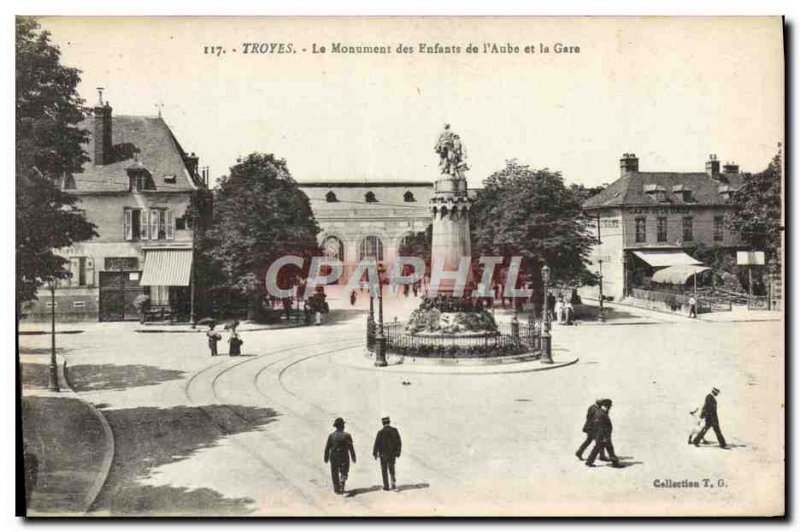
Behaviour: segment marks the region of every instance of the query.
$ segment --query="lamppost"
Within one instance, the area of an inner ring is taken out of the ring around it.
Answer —
[[[601,322],[605,322],[604,307],[603,282],[602,259],[598,259],[599,271],[599,314],[597,320]]]
[[[50,391],[59,392],[60,388],[58,382],[58,378],[56,354],[55,320],[55,280],[51,280],[50,284],[51,298],[51,352],[49,372],[49,379],[48,388]]]
[[[377,269],[378,277],[378,323],[377,332],[375,336],[375,356],[376,354],[375,366],[382,367],[387,366],[386,355],[386,338],[384,334],[383,317],[382,291],[383,281],[382,277],[386,267],[380,262]]]
[[[550,268],[545,264],[542,268],[543,292],[544,302],[542,340],[542,354],[540,363],[551,364],[553,363],[551,348],[550,320],[548,305],[548,301],[550,274]]]
[[[372,352],[374,348],[375,330],[374,307],[372,291],[370,288],[369,295],[369,313],[367,319],[367,350]]]

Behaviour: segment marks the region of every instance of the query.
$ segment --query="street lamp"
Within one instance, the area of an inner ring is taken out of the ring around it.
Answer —
[[[386,355],[386,338],[384,334],[383,317],[382,290],[383,283],[382,276],[385,271],[385,266],[380,262],[377,269],[378,277],[378,325],[377,332],[375,336],[375,356],[376,354],[375,366],[379,367],[383,367],[387,366]]]
[[[604,307],[603,282],[602,259],[598,259],[599,271],[599,314],[597,320],[601,322],[605,322]]]
[[[548,303],[550,272],[550,268],[545,264],[542,268],[543,291],[544,303],[542,339],[542,350],[541,363],[549,364],[553,363],[551,348],[550,318],[549,313]]]
[[[58,378],[56,354],[55,320],[55,280],[51,280],[50,284],[51,298],[51,352],[49,372],[49,377],[48,390],[59,393],[60,389],[58,382]]]
[[[375,332],[374,307],[372,291],[370,287],[369,294],[369,313],[367,319],[367,350],[371,352],[374,348]]]

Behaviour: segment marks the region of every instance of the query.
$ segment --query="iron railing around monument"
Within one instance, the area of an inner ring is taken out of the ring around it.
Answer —
[[[537,320],[528,322],[520,322],[518,328],[511,324],[499,324],[497,334],[468,336],[424,335],[407,333],[404,322],[391,322],[383,325],[388,353],[404,356],[439,358],[483,358],[519,355],[527,353],[541,352],[541,322]]]

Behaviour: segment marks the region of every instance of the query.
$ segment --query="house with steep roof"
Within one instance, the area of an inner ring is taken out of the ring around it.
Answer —
[[[194,190],[207,187],[207,173],[199,170],[197,156],[184,150],[162,117],[113,115],[111,106],[101,100],[81,127],[89,131],[88,143],[84,148],[89,159],[78,174],[63,176],[62,188],[79,198],[78,206],[88,220],[95,224],[98,237],[58,250],[58,254],[68,259],[71,278],[59,283],[53,303],[48,290],[28,306],[26,313],[34,319],[49,316],[53,306],[58,320],[87,320],[114,321],[139,319],[134,302],[139,295],[149,296],[152,307],[170,319],[181,318],[188,319],[192,311],[192,230],[186,213]]]
[[[644,172],[639,170],[639,160],[635,154],[627,153],[620,159],[621,174],[618,179],[584,203],[583,210],[593,222],[593,232],[599,227],[600,243],[595,245],[591,258],[591,270],[602,273],[604,297],[619,300],[631,294],[633,289],[649,282],[658,271],[663,271],[656,278],[687,279],[703,271],[704,266],[687,252],[699,245],[723,247],[733,250],[741,246],[739,235],[729,230],[727,220],[731,195],[742,183],[738,166],[732,163],[721,165],[715,154],[710,155],[703,172]],[[597,288],[586,288],[582,290],[586,296],[597,297]]]

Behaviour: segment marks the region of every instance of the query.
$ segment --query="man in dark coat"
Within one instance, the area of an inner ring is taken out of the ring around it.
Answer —
[[[726,441],[720,430],[717,409],[717,404],[716,397],[720,392],[715,386],[706,397],[700,416],[705,421],[705,425],[696,436],[693,442],[694,446],[698,446],[700,441],[702,440],[709,428],[713,428],[720,447],[725,449],[727,446]]]
[[[383,428],[377,432],[373,448],[373,456],[375,459],[380,458],[381,469],[383,485],[383,490],[390,490],[387,473],[391,480],[391,489],[396,489],[395,466],[395,460],[401,455],[401,439],[398,430],[390,425],[390,418],[387,416],[382,418]]]
[[[597,399],[595,403],[589,406],[587,411],[584,425],[582,431],[586,434],[586,438],[575,453],[579,460],[583,461],[583,453],[594,440],[595,434],[594,422],[598,411],[604,399]],[[601,449],[599,458],[604,461],[608,461],[604,448]]]
[[[613,427],[608,413],[612,405],[611,399],[604,399],[596,413],[594,421],[594,433],[595,445],[586,461],[586,465],[590,467],[594,467],[594,462],[600,452],[605,449],[614,467],[619,467],[619,460],[616,455],[612,443],[611,436]]]
[[[335,420],[333,426],[337,429],[328,436],[324,454],[324,459],[325,463],[330,462],[331,474],[333,486],[335,493],[344,493],[349,471],[350,459],[356,464],[356,456],[351,435],[344,431],[345,421],[340,417]]]

